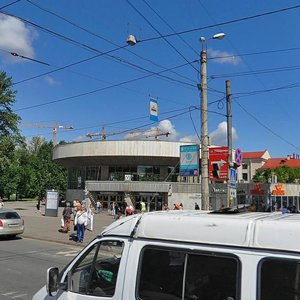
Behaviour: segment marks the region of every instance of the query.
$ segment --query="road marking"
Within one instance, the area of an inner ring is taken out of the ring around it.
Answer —
[[[74,250],[62,251],[56,252],[56,255],[62,255],[66,257],[68,257],[73,256],[73,257],[77,255],[79,251],[78,250],[79,249]]]
[[[27,298],[22,298],[28,296],[28,294],[21,294],[19,295],[18,295],[11,297],[15,299],[16,298],[21,298],[25,299]]]

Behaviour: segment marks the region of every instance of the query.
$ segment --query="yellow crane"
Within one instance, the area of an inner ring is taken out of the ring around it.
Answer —
[[[37,128],[51,128],[52,130],[52,139],[53,145],[54,147],[57,143],[57,130],[60,129],[70,130],[74,129],[73,126],[57,125],[46,125],[42,124],[24,123],[19,123],[20,126],[25,126]]]

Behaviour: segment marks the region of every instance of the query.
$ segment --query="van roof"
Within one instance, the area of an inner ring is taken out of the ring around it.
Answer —
[[[166,211],[145,213],[123,218],[114,222],[103,231],[101,235],[132,236],[135,238],[142,238],[185,242],[244,247],[267,249],[284,250],[300,252],[300,214],[264,213],[257,212],[234,214],[212,214],[206,211]]]

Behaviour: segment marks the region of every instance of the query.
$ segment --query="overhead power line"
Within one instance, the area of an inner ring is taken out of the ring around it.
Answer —
[[[170,71],[168,69],[156,73],[150,74],[140,77],[132,79],[118,83],[105,87],[86,92],[71,96],[51,101],[21,108],[14,110],[15,112],[18,111],[26,110],[43,106],[51,104],[65,101],[85,96],[93,94],[102,91],[121,86],[127,84],[137,81],[156,75],[160,75],[162,73]],[[178,66],[170,68],[170,69],[174,69],[182,67],[187,65],[187,63],[184,64],[179,66]],[[185,84],[195,88],[196,86],[186,83]]]
[[[173,44],[168,41],[154,25],[138,10],[129,0],[126,0],[126,1],[132,8],[135,11],[143,18],[152,29],[158,33],[169,46],[187,62],[189,62],[186,58]],[[198,74],[198,70],[191,64],[190,65]]]
[[[28,60],[39,63],[45,65],[49,66],[51,65],[47,63],[42,61],[38,60],[22,55],[19,54],[15,52],[8,51],[4,49],[0,49],[0,51],[5,52],[15,57],[17,57]]]
[[[205,26],[176,32],[177,33],[172,33],[157,37],[152,37],[145,39],[139,40],[139,42],[146,42],[169,37],[177,35],[181,35],[206,29],[212,28],[220,26],[232,24],[240,22],[249,20],[263,17],[288,11],[294,10],[300,8],[300,5],[294,5],[296,6],[292,6],[280,9],[267,12],[254,15],[250,16],[243,17],[231,20]]]
[[[13,2],[8,4],[1,7],[0,6],[0,10],[1,10],[15,4],[21,1],[22,0],[17,0]]]
[[[42,11],[43,11],[54,16],[59,19],[71,25],[76,28],[81,30],[106,42],[116,47],[121,47],[120,45],[114,42],[113,42],[107,38],[100,35],[76,23],[57,13],[45,8],[40,5],[37,4],[30,0],[25,0],[29,3]],[[166,67],[155,62],[142,56],[127,48],[122,49],[128,52],[142,60],[146,61],[154,65],[163,69],[166,69]],[[192,80],[191,79],[181,74],[177,73],[174,71],[171,72],[175,74],[178,76],[188,80]]]
[[[251,113],[244,108],[236,99],[233,99],[238,106],[246,113],[265,129],[278,138],[288,144],[294,148],[298,150],[300,150],[300,147],[297,146],[286,139],[280,135],[264,124],[257,118]]]
[[[295,65],[293,66],[289,66],[272,68],[256,70],[240,72],[231,73],[214,75],[210,75],[209,78],[214,79],[226,78],[231,77],[236,77],[253,75],[260,74],[265,74],[270,73],[279,72],[296,71],[300,69],[300,65]]]
[[[163,23],[175,33],[176,33],[175,29],[156,11],[146,0],[143,0],[143,1],[155,14]],[[185,44],[197,55],[199,55],[199,52],[194,49],[184,38],[179,35],[177,35],[181,41]]]

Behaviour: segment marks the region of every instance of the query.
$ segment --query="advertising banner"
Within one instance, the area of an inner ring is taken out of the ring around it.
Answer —
[[[180,146],[180,176],[198,176],[199,172],[199,145],[188,145],[184,146]]]
[[[212,181],[223,181],[227,180],[228,176],[228,156],[229,154],[228,147],[223,146],[225,147],[219,147],[209,148],[209,179]]]

